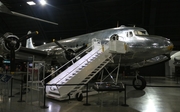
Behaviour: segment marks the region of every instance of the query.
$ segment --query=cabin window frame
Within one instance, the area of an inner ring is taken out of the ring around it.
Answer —
[[[126,31],[126,36],[129,37],[133,37],[134,36],[133,31],[128,31],[127,33]]]

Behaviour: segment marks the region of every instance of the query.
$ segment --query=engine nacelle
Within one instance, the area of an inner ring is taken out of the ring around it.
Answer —
[[[11,49],[12,47],[15,52],[19,50],[21,46],[21,42],[19,42],[19,39],[16,35],[8,34],[4,37],[6,37],[6,39],[4,39],[4,45],[3,43],[4,48],[6,51],[10,51]]]
[[[65,63],[75,57],[75,51],[73,49],[69,49],[65,51],[58,51],[55,53],[57,61],[60,63]]]

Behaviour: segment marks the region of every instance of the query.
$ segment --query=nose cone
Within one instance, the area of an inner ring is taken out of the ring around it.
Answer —
[[[173,43],[167,39],[166,39],[164,43],[165,43],[165,46],[168,51],[172,51],[174,47]]]
[[[153,36],[151,37],[153,41],[152,40],[152,45],[157,48],[159,48],[164,51],[167,52],[168,52],[172,51],[174,46],[172,42],[171,43],[170,39],[160,36]]]
[[[156,52],[156,54],[168,54],[172,51],[174,46],[172,42],[167,38],[160,36],[150,35],[146,37],[147,41],[147,45],[150,46],[151,49],[149,50],[153,50],[151,51]]]

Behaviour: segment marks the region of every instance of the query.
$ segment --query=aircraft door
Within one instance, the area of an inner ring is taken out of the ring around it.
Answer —
[[[110,41],[115,41],[116,40],[123,41],[124,40],[122,36],[118,36],[117,34],[113,34],[110,38]]]

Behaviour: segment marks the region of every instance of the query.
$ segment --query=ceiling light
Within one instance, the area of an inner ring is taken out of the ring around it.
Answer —
[[[32,1],[28,1],[27,4],[30,5],[36,5],[36,3]]]
[[[47,4],[48,3],[44,0],[40,0],[40,4],[43,5]]]

